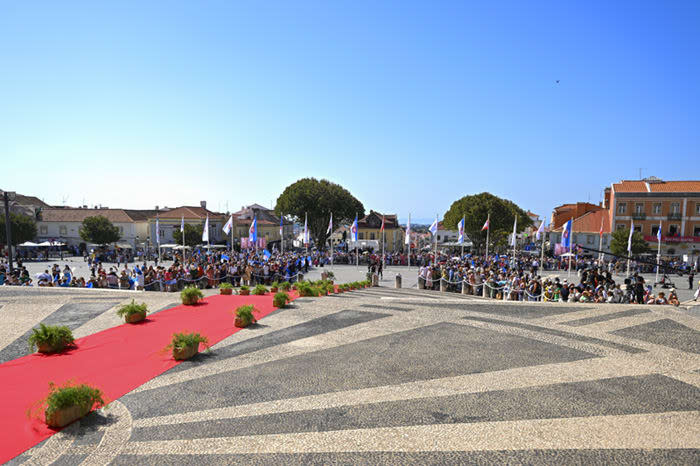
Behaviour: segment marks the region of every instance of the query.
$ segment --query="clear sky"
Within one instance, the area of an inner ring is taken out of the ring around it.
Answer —
[[[616,181],[652,175],[667,179],[700,179],[700,1],[454,1],[250,1],[0,2],[0,189],[14,190],[58,205],[101,204],[113,207],[147,208],[207,202],[214,211],[256,202],[268,206],[287,185],[302,177],[328,178],[345,186],[369,208],[421,220],[443,214],[456,198],[486,190],[546,216],[556,204],[600,199],[602,188]]]

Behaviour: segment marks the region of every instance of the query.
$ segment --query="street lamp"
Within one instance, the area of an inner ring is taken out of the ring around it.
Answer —
[[[8,254],[9,270],[11,274],[13,271],[12,240],[11,231],[11,226],[9,206],[10,201],[14,201],[16,197],[16,192],[11,192],[3,191],[3,197],[5,212],[6,239],[8,250]]]

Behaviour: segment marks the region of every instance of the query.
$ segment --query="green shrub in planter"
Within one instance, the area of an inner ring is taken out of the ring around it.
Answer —
[[[233,291],[233,286],[231,283],[227,282],[221,282],[218,287],[221,295],[231,295]]]
[[[243,328],[248,326],[251,324],[257,322],[252,312],[256,310],[253,305],[245,305],[237,308],[235,313],[236,317],[234,323],[235,327]]]
[[[209,350],[208,339],[198,333],[189,333],[184,332],[180,333],[174,333],[172,337],[171,343],[164,348],[166,351],[171,350],[174,359],[179,360],[188,359],[198,353],[200,343],[204,345],[207,350]]]
[[[117,311],[117,315],[124,318],[126,323],[134,323],[139,321],[144,320],[147,314],[147,305],[144,303],[140,304],[136,304],[133,298],[131,303],[121,306]]]
[[[35,407],[27,412],[30,417],[34,411],[43,409],[46,423],[52,427],[62,427],[86,415],[94,408],[99,408],[105,405],[102,391],[96,388],[83,384],[75,384],[69,381],[62,386],[57,385],[52,382],[49,383],[49,393],[46,398],[38,402]]]
[[[253,288],[252,293],[254,295],[264,295],[268,291],[266,287],[260,283]]]
[[[181,292],[181,300],[184,305],[192,305],[196,304],[199,300],[203,298],[203,294],[199,288],[192,286],[184,288]]]
[[[291,283],[287,281],[286,281],[279,284],[279,288],[283,291],[287,292],[290,291],[291,287]]]
[[[284,292],[279,292],[274,295],[273,299],[273,303],[274,307],[281,308],[285,307],[286,305],[290,300],[290,298],[288,294]]]
[[[250,289],[248,286],[244,285],[240,287],[239,291],[239,295],[244,295],[246,296],[250,294]]]
[[[320,294],[318,287],[307,282],[302,282],[297,285],[298,292],[301,297],[314,297]]]
[[[66,326],[48,326],[42,323],[38,329],[32,329],[32,334],[29,338],[29,343],[30,351],[34,351],[35,345],[40,353],[49,353],[60,352],[66,347],[74,343],[74,338],[70,329]]]

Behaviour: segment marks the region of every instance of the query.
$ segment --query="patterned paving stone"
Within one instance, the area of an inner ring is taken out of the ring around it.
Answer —
[[[700,332],[690,328],[670,319],[663,319],[657,321],[626,328],[612,332],[613,334],[666,346],[686,352],[700,354]]]
[[[647,309],[630,309],[625,311],[603,314],[586,318],[564,322],[561,324],[575,327],[588,325],[601,322],[622,318],[635,316],[645,314],[649,314],[652,312]]]

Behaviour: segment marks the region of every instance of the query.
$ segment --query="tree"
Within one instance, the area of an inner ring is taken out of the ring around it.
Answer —
[[[36,223],[31,217],[21,214],[11,212],[10,216],[12,243],[15,246],[24,242],[32,240],[36,237],[37,231]],[[6,242],[6,233],[5,216],[3,212],[0,216],[0,243],[4,245]]]
[[[276,215],[285,215],[298,222],[303,222],[306,213],[308,217],[308,222],[310,233],[317,245],[324,245],[327,239],[326,233],[331,213],[333,214],[334,225],[352,222],[357,214],[359,218],[364,216],[364,205],[347,190],[341,186],[324,179],[320,181],[314,178],[303,178],[288,186],[278,198],[275,209]]]
[[[630,230],[629,228],[625,229],[615,230],[612,234],[610,249],[613,254],[620,256],[628,256],[628,242]],[[635,255],[650,252],[650,248],[640,232],[634,231],[632,238],[632,255]]]
[[[185,245],[193,247],[202,243],[203,226],[202,224],[194,225],[185,223]],[[173,231],[173,236],[174,240],[178,245],[182,245],[182,233],[179,229]]]
[[[454,202],[444,216],[443,221],[445,228],[456,230],[458,222],[465,217],[465,233],[473,243],[476,250],[486,243],[486,231],[480,231],[490,214],[490,242],[498,245],[505,244],[507,235],[512,233],[514,220],[517,215],[517,232],[521,231],[532,225],[532,221],[525,211],[511,201],[497,197],[487,192],[466,196]]]
[[[101,245],[117,242],[120,238],[120,233],[118,227],[114,226],[106,217],[99,215],[85,218],[79,230],[80,237],[86,242]]]

